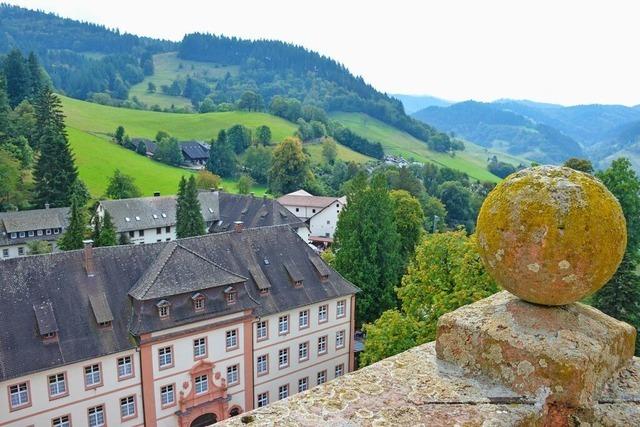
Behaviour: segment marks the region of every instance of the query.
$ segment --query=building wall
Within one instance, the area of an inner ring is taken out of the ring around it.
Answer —
[[[299,205],[282,205],[299,218],[305,221],[314,215],[322,210],[322,208],[316,207],[311,207]]]
[[[86,426],[88,422],[88,409],[98,405],[104,405],[107,425],[135,426],[143,424],[141,377],[139,353],[133,349],[126,352],[114,354],[37,373],[0,383],[0,427],[22,427],[26,426],[43,427],[51,427],[52,419],[65,415],[69,415],[74,426]],[[9,387],[14,384],[25,382],[29,383],[31,405],[22,409],[11,411],[9,403]],[[48,393],[48,375],[66,373],[67,396],[50,400]],[[84,380],[84,366],[101,363],[102,385],[86,391]],[[128,355],[132,356],[134,377],[128,379],[118,380],[117,371],[117,358]],[[120,399],[131,395],[135,396],[136,408],[136,416],[123,422],[120,415]]]
[[[285,384],[289,384],[289,396],[298,392],[298,378],[309,377],[309,389],[315,386],[318,371],[327,370],[327,381],[335,378],[335,365],[344,364],[344,373],[349,371],[349,355],[351,334],[351,310],[350,297],[343,297],[285,312],[259,319],[268,321],[268,339],[257,341],[257,335],[256,322],[254,322],[253,343],[254,402],[254,407],[258,405],[257,401],[258,395],[264,392],[269,392],[269,403],[278,400],[279,387]],[[258,375],[257,366],[257,357],[267,354],[269,369],[268,374]],[[289,314],[289,333],[279,336],[278,329],[279,316]],[[289,348],[289,366],[281,369],[279,365],[279,349]],[[299,313],[304,310],[309,310],[309,327],[304,329],[299,328]],[[307,361],[299,361],[299,343],[308,342],[308,351],[309,355]],[[328,320],[322,324],[318,322],[318,308],[323,305],[328,305]],[[323,355],[318,354],[318,337],[327,336],[327,352]],[[336,318],[336,307],[337,301],[345,301],[345,315],[340,318]],[[344,331],[344,347],[336,349],[336,331]]]
[[[176,239],[175,225],[169,227],[169,231],[164,227],[152,228],[119,233],[126,236],[131,244],[140,244],[155,243],[161,241],[170,241]],[[143,231],[142,236],[140,235],[140,231]]]
[[[336,201],[325,208],[314,216],[309,220],[311,236],[318,236],[334,238],[334,236],[338,220],[339,213],[344,207],[343,203],[339,201]]]
[[[151,335],[150,349],[153,379],[152,384],[155,401],[153,406],[158,426],[175,427],[178,422],[178,417],[174,414],[179,408],[178,400],[181,392],[188,394],[192,388],[190,370],[202,360],[215,363],[213,375],[220,374],[220,378],[215,380],[215,384],[220,385],[222,379],[226,379],[227,367],[234,365],[239,365],[239,383],[229,386],[227,393],[231,398],[227,407],[239,406],[244,411],[246,407],[245,402],[245,389],[247,382],[245,371],[245,343],[244,312],[233,314],[208,321],[191,324],[177,328],[168,329]],[[159,361],[159,349],[172,345],[173,350],[174,364],[172,368],[160,368]],[[175,403],[167,407],[162,407],[160,395],[161,387],[173,383],[176,397]],[[194,358],[194,340],[199,338],[206,338],[207,356],[199,359]],[[226,331],[237,330],[238,347],[229,351],[226,347]]]
[[[22,256],[27,256],[29,253],[28,242],[21,239],[21,243],[17,244],[0,245],[0,260],[10,259]],[[61,233],[56,234],[52,234],[52,239],[46,241],[51,245],[53,253],[54,252],[58,251],[58,247],[56,243],[57,239],[61,237]],[[23,248],[23,254],[21,255],[18,248]]]

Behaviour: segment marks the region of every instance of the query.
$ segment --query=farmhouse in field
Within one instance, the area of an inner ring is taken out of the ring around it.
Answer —
[[[209,156],[209,145],[201,141],[193,140],[179,142],[185,166],[194,167],[201,167],[205,165]],[[145,144],[146,154],[149,157],[153,157],[156,151],[157,143],[149,139],[143,138],[132,138],[132,142],[134,146],[138,147],[140,143]]]
[[[109,420],[109,425],[134,426],[185,427],[207,425],[287,397],[337,378],[354,369],[353,342],[355,295],[358,289],[335,272],[287,225],[225,232],[161,243],[93,248],[88,240],[84,249],[5,261],[0,271],[0,309],[4,315],[0,318],[0,426],[48,425],[87,425],[87,420]]]
[[[303,190],[299,190],[280,197],[278,202],[303,221],[307,222],[311,235],[308,237],[310,242],[324,246],[332,243],[338,220],[339,214],[346,204],[346,197],[331,197],[315,196]]]
[[[60,208],[51,208],[47,205],[44,209],[40,209],[24,211],[0,212],[0,259],[3,260],[28,255],[28,243],[36,241],[43,241],[48,242],[54,252],[57,248],[56,241],[65,230],[68,225],[69,208],[64,207]]]

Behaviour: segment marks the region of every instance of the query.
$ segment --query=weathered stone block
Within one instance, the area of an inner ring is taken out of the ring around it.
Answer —
[[[633,357],[636,333],[632,326],[614,319],[591,307],[578,303],[555,307],[537,305],[526,302],[507,292],[503,291],[491,297],[449,313],[441,317],[438,324],[436,347],[437,356],[441,359],[456,364],[472,374],[483,374],[499,381],[522,395],[542,397],[547,403],[571,406],[589,405],[606,382]]]

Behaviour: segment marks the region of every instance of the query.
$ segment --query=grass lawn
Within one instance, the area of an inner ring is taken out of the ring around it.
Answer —
[[[164,108],[170,108],[172,104],[178,107],[192,107],[191,101],[187,98],[180,96],[174,96],[164,95],[161,90],[161,85],[170,85],[177,78],[185,79],[189,75],[203,81],[207,81],[224,77],[228,71],[232,75],[237,74],[238,66],[223,66],[213,63],[184,60],[177,57],[177,52],[170,52],[153,55],[154,67],[154,74],[145,78],[142,82],[131,87],[130,92],[130,98],[135,96],[141,101],[150,106],[156,104]],[[156,86],[156,93],[147,93],[148,82],[153,82]]]
[[[66,117],[66,124],[70,127],[96,134],[107,134],[115,132],[117,126],[122,125],[131,137],[144,137],[153,139],[159,130],[163,130],[180,139],[198,139],[208,141],[217,136],[219,130],[228,128],[236,124],[242,124],[253,129],[261,125],[266,125],[270,127],[274,141],[279,141],[293,134],[297,128],[294,124],[283,119],[266,113],[246,112],[237,111],[201,114],[182,114],[147,111],[106,106],[61,96],[63,106]]]
[[[145,196],[153,195],[154,191],[160,191],[164,195],[175,194],[181,177],[190,175],[195,172],[184,169],[166,165],[135,153],[111,142],[106,138],[94,135],[72,127],[67,127],[70,142],[81,178],[88,187],[90,192],[95,199],[103,195],[108,184],[108,179],[115,169],[120,169],[123,173],[133,176],[136,184]],[[224,191],[237,192],[237,182],[233,180],[223,180]],[[267,189],[263,186],[254,186],[252,191],[260,195],[264,194]]]
[[[493,154],[483,148],[467,142],[465,152],[456,152],[455,156],[430,151],[425,143],[404,132],[390,126],[365,114],[359,113],[330,113],[331,118],[340,122],[357,134],[373,141],[379,141],[387,154],[400,155],[407,159],[413,159],[423,162],[429,162],[463,171],[473,178],[484,181],[497,182],[501,180],[486,169],[486,159]],[[501,159],[503,153],[496,153]]]
[[[358,163],[365,163],[371,160],[375,160],[373,158],[357,152],[345,146],[338,144],[337,147],[337,158],[346,162],[351,161]],[[322,154],[322,144],[319,142],[314,142],[312,143],[305,143],[304,147],[311,157],[312,161],[315,163],[320,163],[323,161]]]

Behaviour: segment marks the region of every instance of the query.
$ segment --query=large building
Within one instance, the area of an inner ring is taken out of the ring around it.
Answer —
[[[315,196],[303,190],[299,190],[280,197],[278,202],[303,221],[308,224],[310,232],[309,241],[315,243],[327,244],[332,243],[336,228],[339,214],[346,204],[346,197],[333,197]]]
[[[286,224],[294,228],[303,240],[307,241],[309,234],[307,225],[272,198],[238,195],[215,191],[210,192],[200,192],[198,196],[207,231],[211,233],[231,231],[235,222],[242,222],[245,228],[250,228]],[[149,197],[101,201],[97,208],[97,214],[103,217],[105,210],[110,213],[116,229],[121,237],[133,244],[151,243],[163,241],[171,241],[176,239],[176,196],[160,196],[157,192],[155,197]]]
[[[0,426],[68,427],[72,425],[174,426],[199,427],[272,402],[333,379],[353,369],[353,337],[356,288],[327,266],[301,238],[287,225],[233,231],[155,244],[95,248],[7,260],[0,270],[0,413]]]
[[[4,260],[21,256],[25,256],[29,254],[29,250],[28,243],[37,241],[46,241],[51,247],[52,251],[57,250],[56,241],[65,230],[68,225],[69,208],[51,208],[47,207],[43,209],[23,211],[0,212],[0,260]]]

